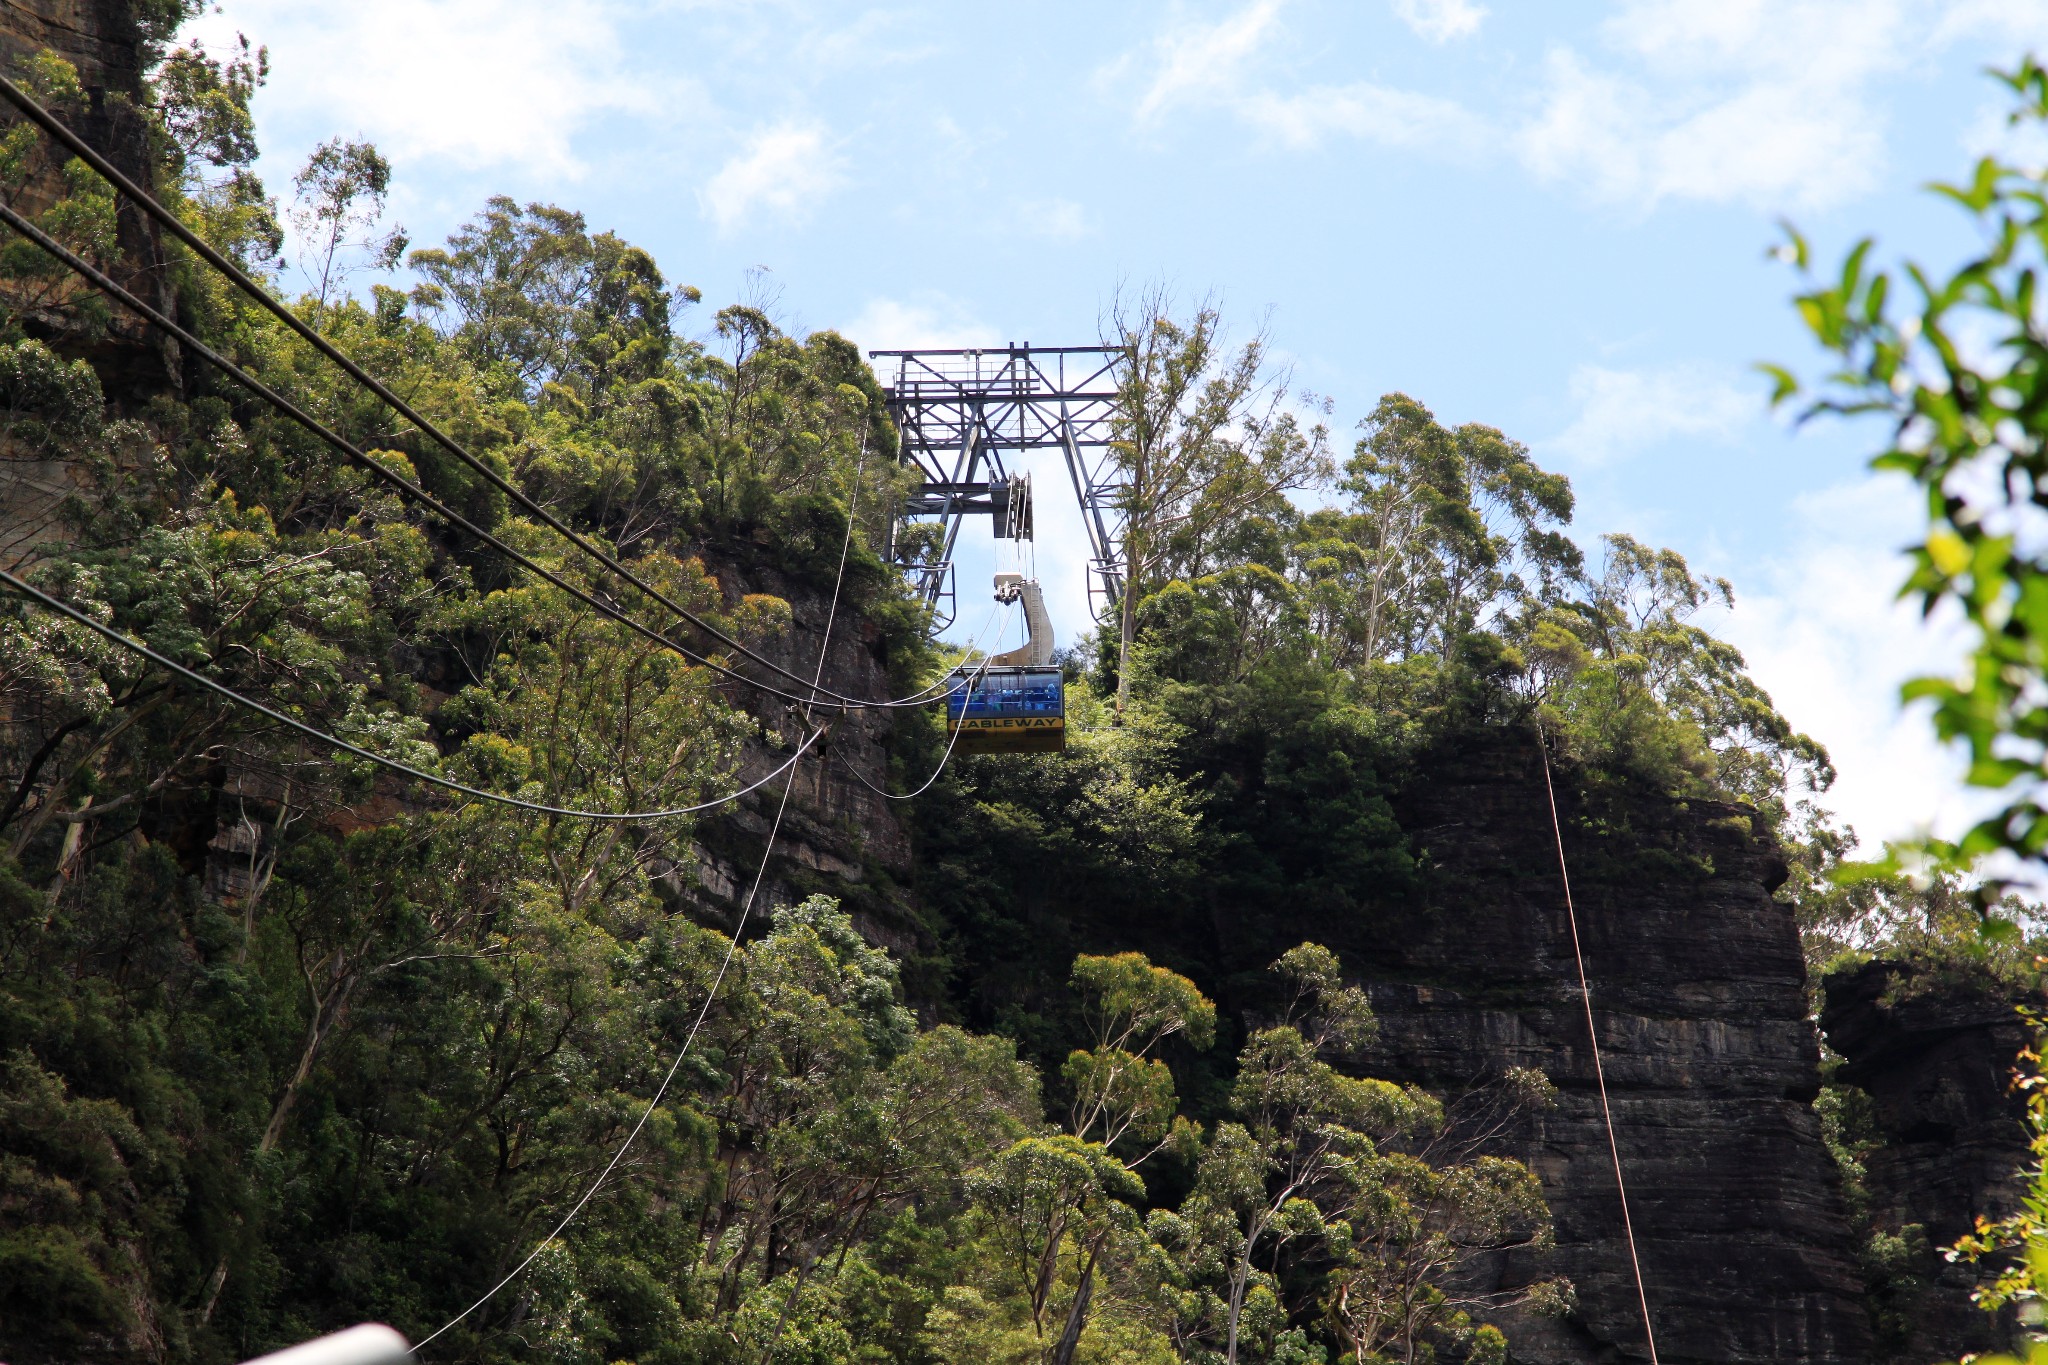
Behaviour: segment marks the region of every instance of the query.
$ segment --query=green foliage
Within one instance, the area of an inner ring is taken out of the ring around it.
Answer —
[[[262,270],[276,261],[284,241],[275,206],[252,168],[258,154],[251,102],[270,76],[267,49],[253,48],[241,34],[220,57],[193,43],[172,47],[153,68],[146,85],[162,167],[159,190],[216,247],[247,269]],[[206,292],[218,303],[226,297],[219,284],[195,269],[181,250],[174,253],[186,293]],[[184,0],[157,0],[182,7]]]
[[[1839,361],[1807,405],[1807,413],[1873,414],[1889,419],[1892,442],[1872,466],[1905,474],[1925,491],[1929,531],[1911,552],[1913,569],[1903,591],[1926,611],[1953,610],[1966,622],[1973,641],[1967,666],[1959,678],[1927,677],[1908,683],[1905,697],[1930,701],[1937,734],[1969,745],[1971,783],[2006,794],[2004,805],[1954,844],[1931,844],[1930,852],[1960,862],[1999,852],[2032,858],[2048,847],[2048,824],[2036,795],[2047,769],[2040,755],[2048,717],[2040,697],[2048,569],[2032,525],[2048,466],[2042,434],[2048,431],[2048,337],[2043,337],[2035,289],[2048,252],[2048,200],[2040,174],[1985,156],[1965,182],[1933,187],[1968,216],[1984,250],[1945,277],[1910,263],[1902,268],[1914,297],[1894,288],[1893,272],[1873,267],[1868,239],[1848,253],[1836,278],[1811,276],[1809,248],[1795,232],[1783,254],[1808,275],[1797,309],[1816,340]],[[1999,78],[2017,98],[2013,124],[2048,121],[2048,81],[2031,58]],[[1780,402],[1798,395],[1801,384],[1788,372],[1775,368]]]
[[[1119,676],[1127,675],[1139,606],[1150,589],[1178,577],[1193,577],[1235,554],[1248,514],[1278,508],[1286,491],[1316,484],[1327,473],[1326,429],[1318,423],[1305,429],[1288,405],[1290,376],[1270,369],[1263,334],[1232,350],[1226,339],[1220,311],[1211,300],[1202,300],[1186,318],[1174,318],[1175,301],[1165,286],[1155,286],[1112,306],[1111,331],[1127,355],[1117,374],[1118,400],[1111,450],[1125,480],[1123,556],[1130,589],[1120,599]],[[1128,687],[1119,682],[1119,711],[1128,703]]]
[[[1178,1100],[1170,1069],[1152,1055],[1167,1039],[1182,1034],[1196,1050],[1208,1048],[1215,1034],[1215,1007],[1189,979],[1152,964],[1140,953],[1128,952],[1109,956],[1080,955],[1074,962],[1073,979],[1088,1000],[1083,1011],[1092,1026],[1093,1048],[1072,1052],[1062,1072],[1074,1095],[1069,1128],[1080,1139],[1098,1135],[1103,1147],[1114,1147],[1124,1139],[1158,1148],[1176,1137],[1185,1146],[1195,1142],[1195,1131],[1177,1119]]]
[[[0,613],[0,744],[10,776],[0,795],[0,1156],[8,1206],[25,1214],[0,1251],[9,1295],[34,1295],[36,1314],[1,1309],[10,1360],[107,1358],[236,1359],[363,1317],[429,1332],[521,1257],[635,1124],[716,978],[726,941],[676,914],[667,888],[692,855],[690,821],[595,825],[433,803],[158,676],[103,640],[15,605]],[[17,241],[0,253],[0,436],[7,454],[70,490],[34,528],[38,581],[121,630],[274,706],[405,762],[554,804],[625,810],[691,804],[732,785],[740,746],[760,730],[700,669],[466,545],[207,373],[179,401],[111,399],[74,347],[110,314]],[[740,946],[685,1069],[575,1236],[542,1252],[528,1282],[448,1338],[470,1356],[677,1359],[712,1341],[823,1359],[915,1341],[922,1317],[877,1317],[842,1294],[841,1275],[879,1279],[902,1306],[936,1297],[900,1215],[929,1205],[932,1228],[963,1215],[963,1174],[1042,1122],[1036,1077],[1006,1040],[914,1025],[890,962],[828,901],[784,909],[765,938]],[[556,318],[570,342],[551,388],[508,380],[471,328],[442,333],[392,290],[349,298],[340,254],[377,228],[387,167],[367,145],[332,143],[299,177],[308,224],[328,234],[304,317],[671,595],[761,644],[788,629],[789,605],[760,593],[730,598],[698,556],[829,576],[880,395],[843,341],[771,339],[792,364],[735,374],[668,330],[665,287],[650,258],[612,236],[578,237],[588,285]],[[526,523],[213,278],[187,271],[183,307],[211,341],[325,420],[573,580],[592,568]],[[263,64],[245,49],[223,61],[174,51],[154,74],[169,193],[216,243],[254,265],[266,260],[247,113]],[[762,550],[750,522],[706,514],[700,474],[715,460],[707,418],[738,383],[784,427],[737,421],[720,451],[744,463],[772,436],[783,479],[750,492],[749,514],[788,530]],[[109,264],[119,256],[107,189],[19,137],[6,146],[13,182],[54,175],[70,189],[41,219],[56,235]],[[846,596],[906,680],[924,665],[920,620],[856,529]],[[864,477],[874,506],[896,476],[879,447]],[[63,68],[43,62],[36,75],[61,100]]]
[[[1925,993],[1970,994],[2004,998],[2036,981],[2041,943],[2038,906],[2013,893],[1988,906],[1965,873],[1915,857],[1911,850],[1887,849],[1889,864],[1854,861],[1854,833],[1840,828],[1822,813],[1806,805],[1784,840],[1790,875],[1777,895],[1796,910],[1811,983],[1817,992],[1825,974],[1879,957],[1904,965],[1894,997]]]
[[[1701,579],[1674,550],[1654,550],[1627,535],[1610,535],[1602,575],[1579,600],[1534,609],[1511,632],[1528,660],[1531,689],[1552,709],[1561,729],[1600,767],[1637,770],[1668,790],[1730,796],[1763,809],[1775,821],[1785,818],[1785,797],[1825,791],[1835,776],[1827,754],[1817,742],[1793,729],[1746,671],[1742,654],[1698,624],[1695,618],[1710,606],[1732,607],[1733,587],[1724,579]]]
[[[1980,1215],[1975,1229],[1946,1252],[1949,1259],[1972,1263],[1995,1256],[1997,1272],[1973,1297],[1989,1311],[2017,1304],[2025,1330],[2026,1365],[2048,1361],[2048,1333],[2044,1333],[2043,1295],[2048,1293],[2048,1078],[2042,1071],[2043,1043],[2048,1037],[2048,1022],[2036,1011],[2023,1011],[2034,1031],[2034,1042],[2020,1053],[2018,1085],[2026,1098],[2031,1164],[2026,1172],[2028,1184],[2017,1211],[1995,1221]],[[2019,1365],[2015,1356],[1976,1357],[1987,1365]]]
[[[182,174],[197,161],[221,170],[249,166],[258,154],[251,103],[269,75],[267,49],[252,50],[246,37],[239,35],[227,58],[214,57],[198,46],[179,46],[166,55],[153,74],[152,87],[160,128],[170,147],[174,173]]]
[[[331,294],[352,273],[361,269],[386,270],[396,265],[408,243],[402,228],[395,228],[379,237],[350,241],[351,234],[372,230],[383,216],[392,167],[372,144],[333,138],[317,147],[294,180],[295,202],[290,218],[306,254],[299,264],[315,294],[314,320],[319,321]],[[344,259],[344,252],[359,252],[367,259],[355,264]]]
[[[1373,662],[1433,651],[1443,656],[1508,603],[1550,600],[1580,572],[1580,551],[1558,530],[1570,521],[1575,502],[1568,481],[1533,464],[1526,447],[1476,423],[1447,432],[1421,404],[1403,394],[1389,394],[1360,425],[1363,432],[1340,485],[1354,500],[1343,516],[1324,512],[1313,527],[1320,535],[1300,550],[1315,591],[1321,636],[1341,642],[1337,663]]]

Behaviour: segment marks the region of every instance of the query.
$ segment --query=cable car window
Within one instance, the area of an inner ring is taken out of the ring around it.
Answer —
[[[953,675],[947,697],[947,730],[957,753],[1029,753],[1058,752],[1064,749],[1064,677],[1058,666],[963,669]]]

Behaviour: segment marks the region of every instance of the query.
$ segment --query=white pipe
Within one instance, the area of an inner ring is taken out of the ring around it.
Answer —
[[[414,1357],[405,1337],[390,1327],[379,1324],[363,1324],[257,1358],[245,1365],[413,1365]]]

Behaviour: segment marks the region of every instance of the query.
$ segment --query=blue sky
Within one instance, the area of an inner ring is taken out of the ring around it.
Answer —
[[[561,203],[651,249],[671,278],[703,288],[708,312],[749,290],[766,290],[791,328],[836,327],[865,346],[1090,342],[1117,287],[1163,279],[1190,295],[1214,291],[1244,333],[1264,319],[1300,384],[1332,398],[1339,443],[1384,391],[1408,391],[1448,421],[1496,424],[1575,481],[1581,542],[1626,530],[1735,580],[1738,606],[1714,627],[1738,643],[1788,716],[1831,747],[1843,772],[1832,803],[1869,839],[1961,818],[1954,764],[1894,702],[1899,679],[1952,661],[1954,644],[1890,603],[1915,511],[1910,492],[1862,471],[1876,432],[1838,427],[1793,432],[1767,415],[1753,361],[1817,365],[1787,306],[1791,277],[1767,256],[1781,215],[1800,223],[1828,260],[1866,231],[1888,252],[1951,260],[1971,244],[1957,219],[1917,191],[2002,138],[1999,94],[1981,68],[2048,45],[2048,0],[1635,0],[1511,5],[1465,0],[1234,0],[1131,6],[563,0],[358,0],[344,7],[229,0],[192,29],[209,46],[242,31],[272,51],[273,81],[257,102],[266,180],[281,194],[310,148],[335,133],[371,138],[396,164],[393,211],[419,244],[437,241],[494,193]],[[1064,633],[1082,624],[1078,523],[1042,491],[1037,562]],[[969,593],[991,564],[984,547],[962,558]]]

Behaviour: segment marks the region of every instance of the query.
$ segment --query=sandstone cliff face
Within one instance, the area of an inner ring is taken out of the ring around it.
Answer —
[[[67,122],[129,177],[145,187],[155,183],[151,136],[142,111],[143,37],[131,5],[120,0],[11,0],[0,12],[0,65],[10,77],[19,77],[24,59],[48,48],[76,66],[86,97],[85,108],[62,111]],[[100,336],[56,332],[49,339],[62,353],[89,358],[114,400],[147,399],[178,383],[176,351],[142,322],[115,308],[110,329]],[[123,201],[118,212],[121,258],[109,271],[141,297],[169,311],[174,302],[159,234],[134,206]],[[58,152],[39,160],[15,205],[33,214],[64,193],[61,168],[69,153]],[[19,116],[7,105],[0,114],[10,124]]]
[[[1837,1174],[1810,1104],[1819,1088],[1817,1039],[1807,1011],[1803,962],[1791,913],[1769,895],[1785,874],[1775,843],[1753,835],[1739,808],[1654,797],[1588,807],[1561,773],[1558,793],[1600,1043],[1660,1357],[1666,1362],[1846,1362],[1867,1360],[1869,1333]],[[1398,806],[1402,823],[1434,869],[1426,896],[1351,923],[1312,926],[1370,984],[1383,1029],[1372,1060],[1376,1073],[1455,1093],[1517,1065],[1541,1069],[1562,1092],[1559,1106],[1536,1119],[1520,1153],[1538,1170],[1556,1219],[1557,1251],[1500,1267],[1506,1284],[1562,1272],[1576,1283],[1580,1309],[1571,1319],[1506,1322],[1517,1359],[1550,1363],[1648,1359],[1597,1089],[1534,736],[1497,733],[1432,759]]]
[[[69,122],[129,176],[145,186],[154,183],[149,134],[141,112],[143,46],[132,8],[119,0],[10,0],[0,11],[0,71],[19,78],[25,59],[47,48],[75,65],[86,94],[86,108],[64,111]],[[175,345],[117,308],[106,331],[94,335],[60,320],[28,318],[28,328],[63,356],[88,358],[117,408],[139,403],[180,383]],[[66,461],[28,457],[0,440],[0,462],[7,474],[0,490],[0,559],[14,564],[54,530],[53,512],[76,488],[77,469]],[[133,206],[123,202],[118,213],[121,258],[110,271],[140,297],[168,310],[174,302],[157,231]],[[39,157],[28,182],[14,196],[15,206],[34,216],[65,193],[61,170],[66,154]],[[10,104],[0,109],[0,119],[10,124],[18,117]]]
[[[1819,1062],[1793,924],[1768,893],[1781,874],[1770,842],[1753,837],[1734,808],[1647,799],[1626,810],[1587,811],[1565,782],[1560,792],[1600,1037],[1661,1356],[1669,1362],[1848,1362],[1868,1359],[1868,1330],[1840,1190],[1811,1109]],[[1276,949],[1317,936],[1368,980],[1384,1026],[1372,1069],[1445,1092],[1465,1089],[1517,1064],[1543,1070],[1563,1095],[1520,1139],[1556,1213],[1559,1249],[1541,1262],[1511,1259],[1496,1270],[1506,1284],[1560,1272],[1575,1280],[1581,1308],[1572,1319],[1508,1322],[1520,1360],[1560,1363],[1646,1359],[1535,749],[1508,736],[1435,757],[1399,807],[1402,822],[1435,869],[1427,896],[1334,923],[1307,923],[1288,905],[1217,918],[1209,954],[1222,971],[1257,971]],[[1858,985],[1830,1015],[1831,1035],[1898,1139],[1870,1167],[1891,1218],[1924,1224],[1938,1245],[1972,1210],[2002,1208],[2014,1138],[2002,1070],[2018,1042],[2009,1018],[1991,1007],[1949,1015],[1882,1006]],[[893,715],[858,713],[836,724],[828,761],[801,764],[757,911],[821,889],[843,897],[871,938],[909,956],[927,936],[907,891],[913,849],[900,810],[849,775],[849,766],[884,787]],[[81,131],[146,182],[147,145],[130,101],[140,98],[140,43],[126,6],[101,0],[12,0],[0,13],[0,61],[52,47],[77,64],[91,98]],[[782,789],[773,782],[729,813],[702,822],[696,863],[669,869],[668,890],[707,919],[731,924],[752,880]],[[178,367],[168,351],[124,320],[106,340],[52,336],[61,350],[91,356],[117,398],[174,386]],[[732,591],[772,592],[791,601],[798,626],[769,652],[805,677],[818,662],[826,597],[764,568],[722,570]],[[848,611],[835,624],[823,681],[844,694],[884,698],[891,692],[880,633]],[[161,247],[132,210],[122,214],[130,286],[166,298]],[[733,693],[787,734],[796,728],[783,706]],[[749,781],[778,762],[763,748],[748,756]],[[8,497],[29,497],[41,473],[23,470]],[[235,845],[221,859],[240,868],[256,850]],[[31,187],[26,203],[55,195],[54,181]],[[0,525],[34,511],[0,506]]]
[[[2010,1347],[2013,1323],[2009,1314],[1994,1319],[1969,1301],[1977,1277],[1972,1268],[1947,1264],[1938,1251],[1971,1229],[1978,1214],[1996,1218],[2016,1210],[2025,1188],[2019,1173],[2028,1160],[2023,1101],[2010,1086],[2016,1057],[2027,1037],[2015,1006],[2041,1003],[1988,979],[1937,979],[1905,962],[1877,961],[1827,977],[1821,1023],[1831,1047],[1845,1059],[1833,1079],[1868,1094],[1881,1144],[1863,1160],[1872,1231],[1896,1236],[1917,1225],[1925,1235],[1907,1242],[1894,1307],[1910,1326],[1893,1359],[1926,1361]]]
[[[765,926],[765,912],[818,891],[838,897],[867,937],[905,958],[929,947],[906,889],[913,855],[903,805],[876,793],[891,790],[887,759],[897,726],[896,711],[866,710],[844,714],[818,710],[808,723],[830,725],[830,732],[797,764],[780,828],[754,907],[757,929]],[[790,602],[794,625],[759,652],[801,678],[821,677],[823,687],[846,696],[884,700],[893,695],[884,634],[847,601],[834,612],[829,592],[767,567],[714,566],[730,596],[766,592]],[[737,809],[701,821],[694,866],[673,868],[661,881],[666,890],[706,920],[730,928],[737,920],[757,872],[788,779],[777,778],[736,803]],[[734,684],[724,690],[790,743],[804,732],[802,708]],[[754,782],[784,762],[789,749],[750,744],[736,786]],[[802,690],[756,666],[745,670],[787,690]]]

